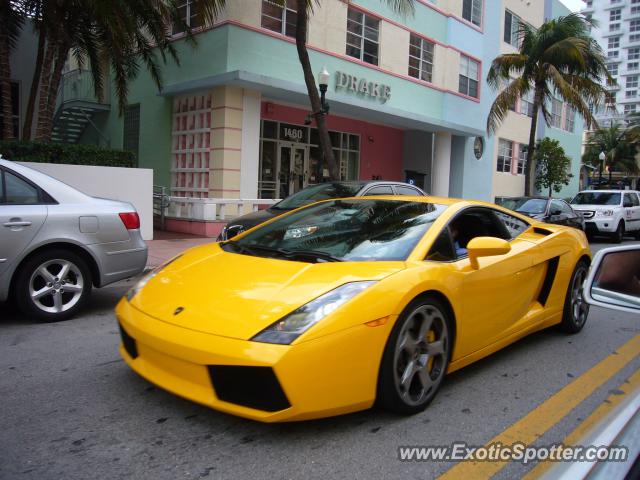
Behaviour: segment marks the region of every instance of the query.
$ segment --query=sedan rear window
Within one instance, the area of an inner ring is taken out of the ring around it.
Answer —
[[[308,187],[294,194],[283,200],[271,208],[279,210],[285,210],[294,209],[319,201],[334,198],[340,198],[356,196],[357,192],[362,188],[363,184],[359,183],[348,183],[328,183],[320,184]]]
[[[621,194],[614,192],[579,192],[571,202],[571,204],[582,205],[619,205],[621,202]]]
[[[436,219],[446,210],[447,206],[429,203],[391,200],[358,199],[329,201],[307,207],[297,212],[281,217],[243,237],[223,245],[224,250],[259,256],[270,256],[296,260],[315,257],[321,261],[358,261],[405,260]]]

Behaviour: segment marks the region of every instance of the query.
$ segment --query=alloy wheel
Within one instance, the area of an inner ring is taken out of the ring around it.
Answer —
[[[449,346],[449,333],[444,314],[435,306],[427,304],[421,306],[414,310],[404,324],[398,336],[394,356],[393,368],[395,385],[398,392],[403,401],[408,405],[414,406],[419,405],[436,390],[445,373]]]
[[[77,304],[82,296],[85,283],[81,270],[73,262],[63,259],[52,259],[43,263],[33,271],[29,281],[29,295],[33,304],[40,310],[49,313],[59,313],[67,311]]]
[[[571,304],[570,304],[572,319],[576,327],[581,328],[586,321],[589,310],[589,305],[584,301],[583,294],[583,285],[586,279],[587,273],[587,269],[584,265],[579,265],[573,277],[571,288]]]

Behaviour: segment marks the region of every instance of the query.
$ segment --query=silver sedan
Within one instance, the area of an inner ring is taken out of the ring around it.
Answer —
[[[49,176],[24,166],[0,158],[0,303],[13,296],[20,309],[30,317],[45,321],[56,321],[69,318],[85,305],[90,295],[92,286],[99,287],[136,275],[144,269],[147,257],[147,247],[140,234],[140,221],[134,206],[124,202],[91,197]]]

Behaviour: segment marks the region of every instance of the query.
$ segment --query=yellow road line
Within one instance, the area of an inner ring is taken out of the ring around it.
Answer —
[[[619,404],[626,398],[628,394],[635,391],[640,388],[640,370],[638,370],[624,383],[618,387],[619,392],[611,395],[586,419],[567,436],[561,443],[568,446],[575,445],[579,443],[585,436],[596,425]],[[532,480],[540,477],[556,463],[547,461],[538,463],[538,464],[524,476],[522,480]]]
[[[640,354],[640,335],[637,335],[582,375],[550,397],[525,416],[488,442],[487,446],[498,442],[504,445],[509,445],[519,442],[530,445],[563,418],[597,389],[614,376],[632,360]],[[490,478],[507,465],[507,461],[485,462],[464,461],[457,464],[442,475],[439,480],[459,479]]]

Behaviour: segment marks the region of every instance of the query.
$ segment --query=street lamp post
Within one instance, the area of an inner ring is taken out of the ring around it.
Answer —
[[[307,116],[305,120],[305,124],[307,125],[311,124],[313,118],[324,115],[327,115],[329,112],[329,105],[326,99],[326,93],[328,89],[328,85],[330,77],[330,74],[324,66],[321,71],[318,73],[317,80],[320,93],[321,97],[320,99],[321,103],[320,109],[311,113]]]
[[[601,187],[602,183],[602,176],[605,160],[606,162],[606,155],[604,151],[600,151],[602,152],[599,155],[600,164],[599,173],[599,187]]]

